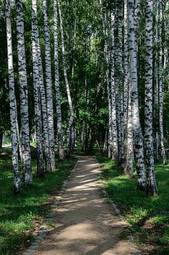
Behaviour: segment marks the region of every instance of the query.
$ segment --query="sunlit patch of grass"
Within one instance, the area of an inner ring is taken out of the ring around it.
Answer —
[[[47,203],[50,196],[55,190],[55,192],[59,191],[64,181],[70,173],[75,163],[76,159],[71,158],[64,161],[57,161],[57,168],[55,172],[47,174],[44,178],[41,179],[37,178],[35,173],[36,169],[36,163],[33,159],[33,166],[34,176],[33,185],[29,187],[24,187],[21,193],[17,195],[13,194],[13,186],[12,188],[13,177],[11,165],[11,157],[7,154],[0,156],[0,254],[18,254],[18,250],[26,245],[27,241],[31,239],[32,237],[33,224],[34,220],[38,221],[42,221],[42,218],[47,214],[48,207],[43,205]]]
[[[158,184],[159,195],[155,197],[148,197],[137,189],[137,184],[135,178],[130,178],[126,176],[122,175],[115,163],[108,159],[99,155],[98,157],[99,162],[103,164],[103,180],[106,192],[110,200],[117,204],[121,210],[122,214],[129,223],[130,225],[130,230],[134,235],[136,241],[141,244],[150,243],[155,245],[153,246],[158,246],[154,254],[169,254],[164,252],[169,251],[169,165],[156,165],[156,173]]]

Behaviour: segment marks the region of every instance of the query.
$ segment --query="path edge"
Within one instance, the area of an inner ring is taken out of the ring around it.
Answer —
[[[98,162],[97,156],[94,156],[94,157],[96,161],[99,166],[100,170],[100,174],[98,176],[98,182],[100,182],[101,186],[100,184],[100,189],[101,195],[103,198],[106,204],[107,203],[109,205],[111,214],[113,214],[118,217],[121,218],[122,218],[122,213],[120,209],[118,207],[110,198],[104,186],[104,182],[102,177],[102,173],[104,169],[102,168],[104,168],[102,164]],[[136,250],[137,251],[132,254],[134,255],[142,255],[140,250],[136,242],[134,242],[134,239],[132,234],[131,233],[128,237],[128,241],[134,243]],[[127,220],[124,220],[127,224],[129,224],[125,221]]]
[[[97,156],[93,156],[93,159],[94,157],[96,161],[99,166],[100,170],[100,174],[98,176],[98,181],[100,182],[101,186],[100,190],[103,197],[106,203],[112,206],[111,210],[113,210],[115,215],[121,217],[122,217],[122,213],[120,209],[110,198],[107,192],[106,191],[105,186],[104,188],[104,183],[102,175],[104,169],[102,168],[104,168],[101,163],[100,164],[97,158]]]
[[[42,223],[39,227],[39,231],[38,234],[31,243],[29,247],[21,252],[21,255],[34,255],[38,248],[41,241],[45,240],[46,236],[49,234],[52,229],[47,227],[47,224],[45,225],[49,219],[52,221],[54,215],[52,215],[52,205],[51,205],[49,210],[46,216],[43,221],[43,225]],[[55,207],[59,205],[62,199],[61,197],[62,197],[67,187],[68,183],[75,171],[77,167],[79,159],[79,155],[77,158],[77,160],[73,168],[70,172],[70,174],[66,180],[64,181],[60,191],[59,192],[55,197],[54,195],[54,200]],[[52,198],[52,195],[51,196]]]

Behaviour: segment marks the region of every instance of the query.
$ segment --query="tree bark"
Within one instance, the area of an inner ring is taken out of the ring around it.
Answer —
[[[57,0],[58,2],[58,8],[60,23],[61,38],[62,54],[63,68],[64,72],[64,76],[66,87],[67,96],[68,100],[69,110],[70,113],[68,127],[68,153],[69,155],[72,151],[74,147],[75,143],[74,139],[75,135],[75,115],[73,107],[72,99],[71,95],[69,82],[68,80],[66,64],[65,53],[65,47],[64,36],[63,23],[61,9],[60,2],[61,1]]]
[[[58,150],[59,158],[63,160],[65,156],[64,150],[63,137],[62,120],[61,101],[60,81],[59,78],[59,65],[58,48],[59,48],[58,41],[58,11],[57,0],[54,0],[54,40],[54,55],[55,73],[55,91],[56,105],[57,123],[57,136]]]
[[[129,55],[130,59],[129,64],[129,73],[130,77],[129,80],[129,84],[131,93],[131,97],[132,117],[133,121],[132,125],[133,131],[133,135],[134,153],[136,162],[136,166],[138,178],[138,186],[141,190],[146,191],[147,186],[146,183],[146,174],[144,162],[144,155],[143,138],[142,131],[140,123],[139,109],[138,94],[138,88],[137,57],[137,49],[136,28],[136,22],[137,17],[135,17],[137,8],[135,8],[134,1],[135,0],[128,0],[128,13],[129,45]]]
[[[54,171],[55,169],[55,150],[54,131],[54,119],[53,102],[52,83],[51,61],[51,56],[50,37],[50,33],[48,21],[47,6],[47,1],[45,0],[43,0],[43,5],[44,25],[45,45],[45,72],[46,90],[46,94],[47,110],[48,128],[49,150],[51,165],[51,170]]]
[[[124,47],[123,51],[124,55],[124,67],[123,65],[124,71],[124,123],[124,128],[123,126],[124,132],[124,154],[123,165],[124,173],[130,176],[132,175],[133,171],[133,162],[134,158],[133,151],[133,138],[132,121],[132,117],[131,96],[131,92],[129,86],[129,53],[128,32],[128,9],[127,0],[125,0],[124,3]]]
[[[34,95],[35,117],[36,127],[36,139],[37,159],[37,175],[39,176],[43,176],[45,172],[45,163],[43,145],[43,129],[42,120],[41,103],[40,86],[39,67],[39,60],[37,52],[38,52],[38,37],[37,28],[38,30],[37,23],[37,4],[36,0],[32,0],[32,50],[33,70],[33,75]]]
[[[113,11],[111,14],[111,44],[112,42],[111,49],[111,62],[110,66],[111,70],[110,73],[110,90],[111,112],[111,121],[112,143],[112,158],[113,160],[117,160],[118,158],[118,148],[117,129],[117,121],[116,102],[116,96],[115,77],[115,71],[114,73],[115,67],[115,61],[114,56],[115,52],[114,37],[114,31],[115,17]]]
[[[19,79],[20,91],[20,105],[21,127],[20,135],[21,139],[21,158],[23,169],[25,181],[26,184],[32,184],[32,179],[31,158],[30,141],[29,122],[28,101],[28,88],[27,77],[26,62],[25,49],[24,28],[24,24],[23,5],[23,1],[21,0],[16,0],[16,8],[17,16],[16,20],[17,36],[17,40],[18,62]]]
[[[114,38],[115,66],[115,77],[116,97],[116,109],[117,121],[118,149],[118,160],[120,165],[122,164],[124,157],[124,152],[123,148],[124,140],[124,131],[123,127],[124,127],[123,123],[124,119],[124,114],[123,109],[124,111],[123,98],[124,93],[123,80],[123,66],[122,64],[123,60],[122,56],[123,42],[123,28],[122,30],[123,24],[123,5],[121,1],[120,0],[116,2],[115,7],[115,13],[114,34]]]
[[[157,192],[157,188],[154,170],[154,159],[153,138],[153,0],[147,0],[146,3],[146,39],[145,43],[146,47],[146,56],[145,77],[145,132],[144,136],[145,154],[145,159],[147,171],[147,190],[148,194],[155,195]]]
[[[164,25],[163,14],[162,1],[160,0],[158,4],[159,12],[159,19],[158,23],[159,35],[159,74],[159,84],[158,89],[159,89],[158,93],[159,97],[159,136],[159,143],[160,154],[163,164],[166,164],[166,156],[164,142],[164,123],[163,119],[164,103],[164,62],[164,54],[163,37],[163,29]]]
[[[2,149],[3,141],[3,133],[0,129],[0,151]]]
[[[16,193],[20,192],[21,186],[21,180],[19,168],[19,162],[18,157],[19,153],[18,148],[18,143],[19,139],[17,131],[18,124],[17,113],[17,109],[15,93],[15,84],[14,75],[13,58],[12,37],[11,16],[11,11],[10,0],[6,0],[6,23],[7,43],[7,48],[8,68],[8,72],[9,88],[9,92],[10,112],[11,132],[12,152],[12,161],[14,177],[14,190]]]

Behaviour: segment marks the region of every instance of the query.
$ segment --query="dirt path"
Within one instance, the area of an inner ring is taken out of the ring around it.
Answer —
[[[100,170],[99,165],[93,157],[81,157],[78,162],[74,172],[69,182],[60,204],[58,208],[54,208],[55,214],[55,230],[46,237],[40,244],[37,252],[33,253],[36,255],[121,255],[138,254],[132,242],[121,240],[120,236],[127,225],[120,220],[119,216],[112,215],[112,208],[104,200],[101,195],[100,187],[97,181]]]

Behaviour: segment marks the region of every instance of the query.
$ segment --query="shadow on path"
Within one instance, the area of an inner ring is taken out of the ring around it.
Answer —
[[[33,254],[38,255],[123,255],[138,254],[133,244],[126,240],[121,240],[120,236],[127,226],[126,223],[121,220],[119,216],[113,215],[112,208],[104,200],[101,196],[100,188],[101,188],[97,180],[100,172],[100,166],[93,157],[81,157],[78,162],[76,167],[68,184],[59,206],[53,206],[55,229],[47,236],[45,240],[40,243],[38,251]]]

